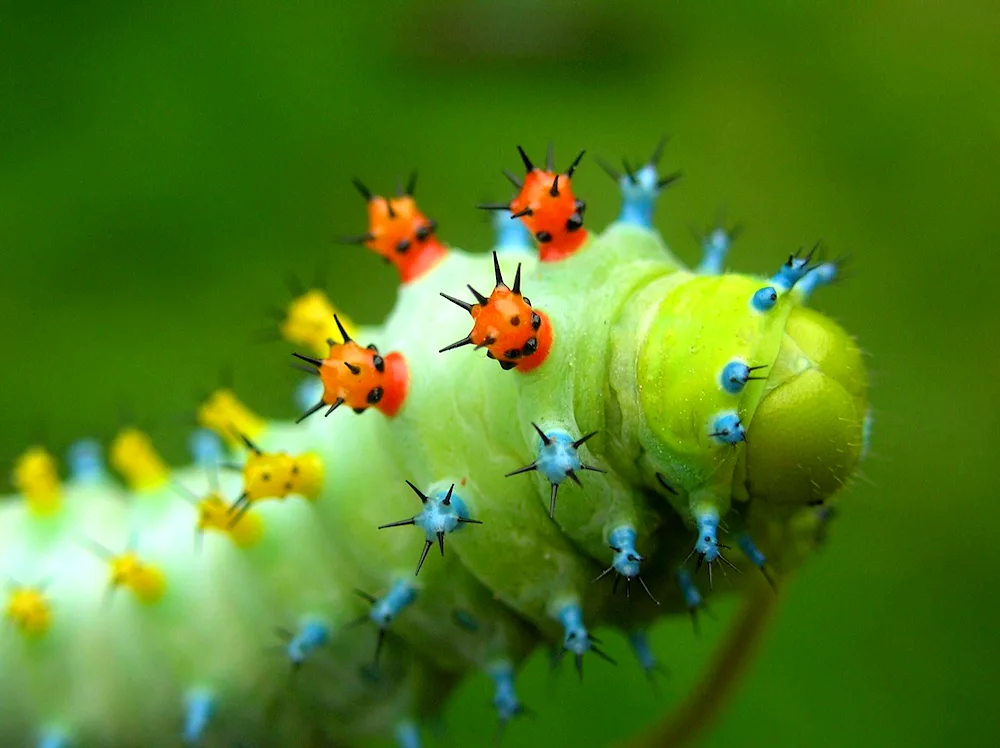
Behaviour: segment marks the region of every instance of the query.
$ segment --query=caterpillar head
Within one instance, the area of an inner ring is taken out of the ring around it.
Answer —
[[[701,276],[672,288],[663,298],[641,346],[638,368],[638,397],[643,424],[639,438],[648,469],[678,493],[674,500],[694,508],[703,496],[758,500],[776,505],[822,504],[848,480],[861,455],[867,404],[867,377],[857,344],[835,322],[800,305],[795,295],[762,284],[776,296],[772,304],[758,305],[762,282],[746,275]]]

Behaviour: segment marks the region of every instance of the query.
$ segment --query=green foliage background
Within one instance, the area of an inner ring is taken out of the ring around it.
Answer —
[[[421,170],[418,198],[453,245],[485,250],[491,233],[475,202],[507,196],[500,168],[517,166],[516,143],[539,155],[550,138],[563,164],[582,146],[592,155],[643,157],[664,131],[673,135],[664,162],[686,176],[660,203],[658,225],[681,256],[696,259],[690,228],[709,225],[720,206],[747,228],[730,261],[741,270],[771,271],[788,251],[822,238],[835,253],[852,255],[850,282],[821,293],[817,304],[859,336],[870,355],[876,422],[872,457],[846,499],[831,544],[787,590],[782,613],[738,699],[705,742],[705,746],[996,745],[997,586],[999,510],[993,457],[1000,427],[996,235],[1000,136],[1000,9],[988,2],[744,3],[443,2],[439,3],[113,3],[7,3],[0,11],[0,356],[0,465],[37,437],[60,453],[77,436],[108,437],[128,412],[140,416],[174,460],[182,460],[191,405],[231,365],[237,390],[259,410],[278,417],[293,414],[286,346],[252,342],[267,325],[264,310],[287,300],[286,275],[309,279],[324,264],[332,297],[359,321],[377,322],[389,311],[395,291],[395,273],[361,250],[334,245],[332,237],[364,230],[363,204],[348,182],[356,174],[381,191],[415,166]],[[639,730],[683,693],[722,626],[714,623],[699,641],[683,620],[657,630],[658,651],[675,672],[657,699],[618,640],[610,645],[623,664],[590,663],[582,690],[565,671],[552,678],[540,656],[524,676],[521,691],[540,717],[511,726],[506,739],[515,745],[598,745]],[[449,710],[450,745],[489,744],[493,732],[487,681],[481,676],[464,686]],[[576,181],[592,227],[605,226],[619,207],[614,187],[588,157]]]

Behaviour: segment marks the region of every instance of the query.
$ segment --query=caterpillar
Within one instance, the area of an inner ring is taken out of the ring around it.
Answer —
[[[345,241],[366,246],[397,268],[401,282],[395,307],[382,327],[356,326],[315,289],[293,300],[280,327],[303,374],[297,416],[280,422],[259,417],[228,388],[216,391],[198,406],[190,466],[169,468],[145,432],[126,426],[109,445],[107,464],[95,442],[78,442],[68,456],[70,479],[62,481],[55,458],[38,445],[26,450],[13,469],[17,493],[0,503],[0,563],[7,583],[0,657],[0,723],[4,744],[56,747],[103,745],[348,745],[372,735],[394,735],[402,747],[420,745],[420,723],[434,716],[454,684],[479,672],[492,681],[499,730],[528,710],[516,693],[516,670],[538,646],[548,646],[580,674],[613,661],[592,632],[599,627],[623,631],[645,671],[660,667],[643,631],[662,616],[696,616],[717,589],[713,577],[728,570],[732,591],[779,583],[815,548],[836,497],[858,466],[870,437],[867,377],[857,343],[840,326],[805,305],[815,289],[836,279],[839,263],[820,261],[815,251],[791,254],[771,277],[722,272],[735,231],[721,226],[704,238],[702,263],[689,270],[671,253],[652,224],[655,202],[678,176],[659,174],[662,142],[641,168],[607,169],[624,196],[619,217],[599,235],[585,227],[586,203],[573,192],[573,177],[585,153],[557,172],[551,148],[540,167],[518,146],[524,174],[505,173],[516,191],[509,202],[479,206],[495,213],[496,247],[475,255],[447,245],[414,200],[416,177],[386,198],[354,180],[368,209],[368,230]]]

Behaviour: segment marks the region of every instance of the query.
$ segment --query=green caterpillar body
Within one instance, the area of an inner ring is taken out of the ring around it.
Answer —
[[[6,613],[13,626],[0,645],[0,722],[5,744],[57,746],[165,745],[284,745],[339,744],[396,729],[401,745],[416,745],[411,721],[432,715],[454,684],[467,673],[485,670],[497,684],[501,724],[522,710],[515,697],[499,687],[540,643],[552,642],[577,658],[596,649],[586,627],[609,626],[632,632],[665,614],[692,613],[701,597],[679,573],[693,552],[700,562],[764,567],[779,575],[795,567],[813,544],[816,520],[810,505],[826,500],[849,478],[861,456],[867,408],[865,374],[857,347],[839,327],[801,305],[806,295],[790,284],[764,312],[752,302],[768,279],[687,271],[651,228],[623,219],[558,261],[541,261],[525,247],[499,247],[498,263],[507,282],[517,272],[524,293],[552,327],[551,351],[532,371],[506,371],[471,346],[438,352],[468,331],[469,318],[440,297],[494,278],[493,259],[455,249],[403,287],[384,327],[360,328],[352,337],[403,354],[409,374],[405,399],[395,415],[334,413],[297,422],[268,422],[253,435],[253,447],[265,453],[316,454],[324,476],[318,497],[253,502],[249,513],[202,536],[204,490],[232,499],[246,492],[244,473],[207,471],[203,461],[130,493],[103,471],[64,484],[57,508],[39,512],[39,502],[9,501],[0,506],[4,574],[16,581]],[[519,468],[534,465],[558,433],[578,441],[579,466],[557,495],[542,468],[506,477]],[[756,540],[722,559],[700,534],[724,521],[727,534]],[[459,523],[442,533],[419,526],[386,527],[433,509]],[[610,572],[646,587],[627,604],[597,577]],[[732,360],[761,371],[730,392],[720,377]],[[131,551],[153,570],[122,569],[109,588],[108,568]],[[730,413],[738,417],[743,439],[717,426]],[[734,590],[758,584],[756,574],[733,575]],[[245,461],[248,449],[238,443],[222,461]],[[633,557],[617,559],[621,537],[635,544]],[[29,590],[45,596],[45,607],[22,595]],[[179,499],[176,485],[196,495]]]

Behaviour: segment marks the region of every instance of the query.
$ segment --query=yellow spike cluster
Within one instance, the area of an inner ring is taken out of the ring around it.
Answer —
[[[264,430],[265,422],[239,400],[229,388],[222,388],[212,393],[198,409],[197,420],[200,425],[213,431],[233,446],[241,442],[237,434],[244,434],[254,439]]]
[[[254,502],[266,499],[284,500],[291,494],[298,494],[313,500],[317,498],[322,485],[323,474],[322,463],[316,453],[305,453],[294,457],[284,452],[264,452],[254,451],[249,456],[243,469],[244,491],[241,501]]]
[[[333,319],[336,314],[350,336],[355,336],[355,324],[342,315],[322,291],[313,289],[294,299],[289,305],[286,319],[280,324],[280,334],[288,341],[298,346],[308,347],[317,355],[324,357],[329,353],[329,339],[340,341],[340,334]]]
[[[7,618],[21,634],[27,637],[34,638],[40,637],[46,633],[51,626],[52,612],[51,605],[41,589],[29,587],[15,587],[9,595],[5,612]]]
[[[13,472],[13,483],[24,497],[32,513],[42,516],[52,515],[58,511],[62,503],[62,489],[54,457],[42,447],[35,446],[28,449],[16,461]]]
[[[166,484],[169,477],[169,469],[155,449],[148,435],[136,428],[125,428],[117,435],[112,443],[109,457],[112,467],[123,476],[132,490],[139,492],[156,490]]]
[[[125,587],[135,596],[137,600],[145,604],[153,604],[159,601],[164,594],[166,582],[164,575],[159,569],[142,561],[134,552],[129,551],[109,559],[110,572],[109,583],[112,588]]]
[[[200,533],[209,530],[228,535],[238,547],[250,547],[258,542],[263,532],[263,519],[251,511],[244,512],[235,522],[236,517],[231,508],[224,498],[216,493],[210,493],[198,502],[197,506],[198,512],[197,528]]]

